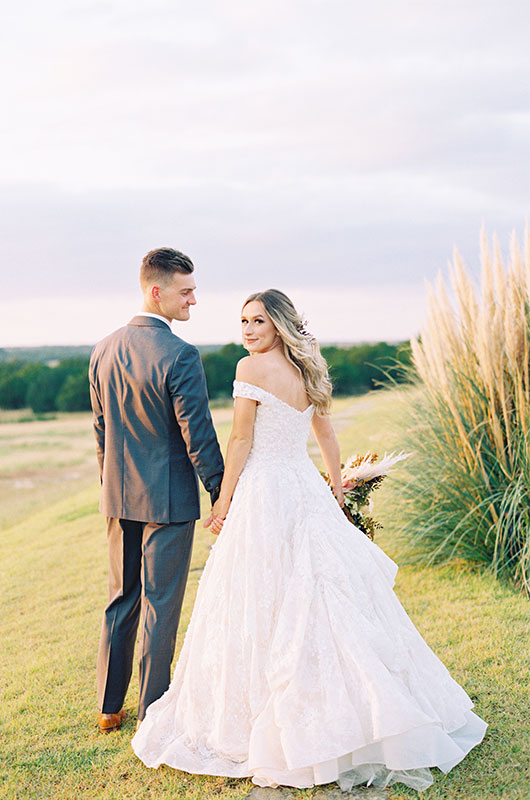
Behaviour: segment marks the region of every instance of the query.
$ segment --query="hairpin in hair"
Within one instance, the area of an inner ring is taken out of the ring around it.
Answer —
[[[313,340],[315,338],[308,328],[308,321],[302,318],[297,325],[297,330],[301,335],[305,337],[309,340]]]

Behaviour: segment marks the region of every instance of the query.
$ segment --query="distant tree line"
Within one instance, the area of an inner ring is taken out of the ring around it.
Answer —
[[[88,358],[77,357],[63,360],[53,365],[40,362],[27,362],[19,360],[13,360],[0,363],[0,407],[4,409],[16,409],[29,407],[36,413],[55,411],[80,411],[90,409],[90,403],[87,372],[88,368]]]
[[[15,360],[19,361],[35,363],[46,363],[60,361],[68,359],[81,358],[89,359],[93,345],[75,345],[69,346],[59,345],[57,346],[15,347],[8,347],[0,348],[0,362],[11,361]]]
[[[59,411],[82,411],[90,409],[88,378],[88,358],[80,356],[49,363],[16,359],[0,361],[0,409],[17,409],[29,407],[36,413]],[[335,394],[340,395],[360,394],[378,387],[388,376],[397,381],[402,380],[401,366],[410,363],[410,351],[408,343],[397,345],[382,342],[375,344],[355,345],[350,347],[324,346],[321,351],[328,363]],[[247,352],[241,345],[227,344],[216,350],[209,350],[202,355],[209,393],[212,399],[231,396],[236,364]]]
[[[389,379],[399,382],[403,379],[403,366],[410,363],[410,342],[395,344],[380,342],[375,344],[367,344],[348,346],[322,346],[321,351],[328,364],[333,384],[333,390],[335,395],[349,395],[360,394],[379,387],[381,383]],[[237,362],[248,353],[241,345],[227,344],[217,351],[204,354],[202,360],[206,375],[210,397],[214,398],[230,396]]]

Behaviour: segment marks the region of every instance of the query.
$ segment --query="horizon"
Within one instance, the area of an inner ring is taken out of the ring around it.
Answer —
[[[21,351],[26,353],[33,350],[92,350],[98,342],[88,343],[85,342],[77,345],[51,344],[47,344],[28,346],[0,346],[0,354]],[[337,347],[341,348],[368,346],[384,343],[395,346],[401,344],[409,343],[410,339],[399,339],[395,340],[385,339],[370,339],[372,340],[342,341],[333,340],[327,341],[319,341],[319,348],[330,347]],[[230,345],[243,346],[240,342],[232,341],[227,341],[223,342],[209,342],[201,343],[196,345],[199,350],[217,350]]]

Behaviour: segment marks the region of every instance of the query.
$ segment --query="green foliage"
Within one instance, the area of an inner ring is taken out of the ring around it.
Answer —
[[[397,345],[381,342],[374,344],[367,344],[348,347],[322,347],[322,353],[328,364],[333,384],[333,390],[335,395],[344,395],[359,394],[379,387],[386,374],[396,382],[404,380],[404,373],[402,367],[410,361],[410,349],[407,342]]]
[[[82,355],[44,363],[35,350],[24,351],[24,356],[34,355],[34,362],[25,359],[0,361],[0,409],[16,409],[28,406],[36,413],[90,410],[87,372],[88,358]],[[410,361],[410,350],[407,343],[396,345],[381,342],[376,344],[368,344],[346,347],[330,346],[322,348],[322,352],[328,363],[333,383],[335,396],[360,394],[378,387],[388,375],[396,381],[403,380],[404,372],[399,368]],[[240,345],[231,342],[217,349],[203,348],[202,359],[207,381],[209,396],[213,399],[231,396],[237,362],[249,353]],[[77,348],[42,348],[48,353],[72,350],[75,354]]]
[[[410,362],[410,343],[403,343],[396,345],[381,342],[374,344],[353,345],[349,347],[329,346],[322,347],[321,351],[328,364],[333,384],[334,395],[341,396],[363,393],[378,387],[385,379],[385,374],[397,382],[408,379],[402,368]],[[214,352],[205,353],[202,358],[207,380],[210,398],[227,397],[231,395],[236,365],[239,360],[249,354],[242,346],[231,343]]]
[[[90,401],[89,386],[86,371],[81,373],[71,374],[67,376],[57,396],[57,406],[60,411],[79,411],[90,410],[91,406]]]
[[[26,363],[48,363],[52,361],[59,362],[67,359],[78,358],[88,359],[90,355],[93,345],[81,345],[79,346],[49,346],[27,347],[14,347],[0,348],[0,363],[5,362],[19,361]]]
[[[11,371],[7,370],[0,370],[0,396],[2,404],[2,408],[24,408],[26,401],[27,384],[21,374],[19,368]]]
[[[493,259],[483,236],[481,292],[477,293],[457,254],[450,275],[456,301],[455,309],[441,277],[430,294],[428,322],[420,340],[411,341],[418,391],[407,394],[412,422],[408,444],[416,453],[407,465],[408,479],[399,497],[407,513],[402,534],[413,559],[427,564],[463,559],[488,564],[496,576],[509,576],[530,593],[530,285],[530,238],[527,231],[526,262],[521,257],[516,241],[512,241],[511,262],[505,270],[497,243]]]
[[[201,357],[206,376],[209,394],[211,398],[224,397],[229,397],[232,392],[232,383],[234,379],[237,362],[249,353],[240,345],[231,343],[222,347],[219,351],[207,353]]]
[[[88,358],[77,357],[64,360],[53,366],[39,361],[35,362],[14,361],[0,362],[0,409],[14,409],[28,407],[35,413],[44,413],[57,410],[69,411],[90,410],[87,373],[88,367]]]
[[[18,361],[26,363],[40,363],[59,362],[70,359],[79,358],[86,360],[90,357],[93,345],[77,345],[75,346],[49,346],[27,347],[10,347],[0,348],[0,363]],[[220,350],[221,345],[197,345],[201,354],[208,352]]]
[[[63,376],[57,369],[46,365],[41,365],[39,369],[29,383],[26,397],[28,406],[36,413],[42,412],[53,411],[57,409],[56,398],[63,381]]]
[[[409,397],[408,402],[412,422],[409,426],[407,445],[415,453],[405,468],[407,478],[401,487],[400,504],[404,517],[402,534],[406,552],[413,562],[432,564],[463,559],[488,564],[496,574],[515,578],[520,585],[530,588],[530,471],[529,452],[530,438],[522,429],[517,432],[516,452],[518,456],[513,463],[513,471],[506,472],[494,449],[489,445],[482,426],[477,426],[462,413],[462,431],[474,451],[480,453],[485,470],[471,469],[462,454],[460,441],[456,437],[453,421],[443,406],[433,406],[431,399],[421,391]],[[465,388],[455,379],[452,389],[454,407],[459,408],[459,392]]]

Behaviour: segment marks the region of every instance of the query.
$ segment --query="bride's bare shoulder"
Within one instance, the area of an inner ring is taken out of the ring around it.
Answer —
[[[256,355],[243,357],[238,363],[236,367],[236,380],[261,386],[266,379],[267,375],[270,370],[267,360],[262,358],[261,354],[254,354]]]

